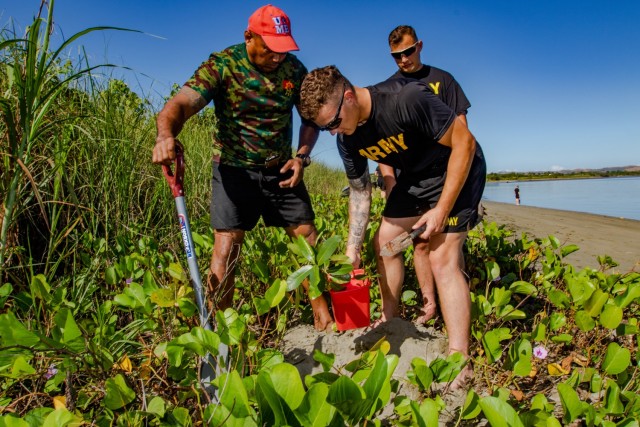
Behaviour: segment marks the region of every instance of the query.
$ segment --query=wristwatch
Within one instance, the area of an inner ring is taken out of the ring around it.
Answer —
[[[298,153],[297,155],[296,153],[296,157],[301,159],[303,164],[303,167],[306,167],[310,165],[311,163],[311,159],[309,155],[305,154]]]

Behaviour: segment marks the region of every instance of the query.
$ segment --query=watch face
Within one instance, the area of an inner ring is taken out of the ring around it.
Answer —
[[[295,156],[303,160],[303,166],[307,166],[310,165],[311,161],[311,160],[310,156],[303,154],[298,154]]]

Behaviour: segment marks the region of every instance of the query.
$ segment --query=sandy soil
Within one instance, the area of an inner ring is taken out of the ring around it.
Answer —
[[[633,270],[640,271],[640,221],[590,214],[532,207],[522,205],[518,206],[509,204],[483,201],[486,210],[485,219],[499,224],[503,224],[509,229],[519,233],[526,232],[529,236],[542,238],[552,235],[559,239],[562,244],[577,244],[581,249],[567,256],[566,261],[578,268],[590,267],[599,268],[597,257],[603,255],[610,255],[614,261],[620,264],[615,270],[622,273]]]
[[[597,256],[607,254],[621,265],[615,269],[622,273],[634,269],[640,272],[640,221],[629,220],[595,215],[482,201],[486,209],[485,218],[503,225],[519,234],[525,232],[531,237],[546,237],[553,234],[564,244],[577,244],[581,249],[567,256],[566,261],[579,268],[587,266],[598,268]],[[288,331],[281,346],[287,361],[295,365],[303,376],[323,371],[313,359],[312,354],[315,349],[334,354],[336,358],[334,366],[338,368],[355,359],[385,335],[391,346],[391,352],[400,356],[400,361],[393,376],[401,382],[401,394],[416,398],[420,395],[405,379],[412,359],[416,357],[424,358],[429,362],[437,357],[446,357],[447,341],[442,329],[426,328],[401,319],[395,319],[374,329],[365,328],[342,332],[316,332],[312,325],[298,325]],[[455,409],[464,403],[464,391],[452,392],[446,389],[439,392],[452,412],[441,414],[441,425],[455,425]],[[392,414],[393,406],[389,405],[383,415],[387,417]]]

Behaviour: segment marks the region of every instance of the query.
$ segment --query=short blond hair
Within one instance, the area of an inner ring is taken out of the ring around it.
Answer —
[[[336,66],[332,65],[312,70],[305,78],[301,86],[300,95],[299,114],[306,120],[314,121],[318,114],[320,109],[330,101],[335,100],[336,105],[339,103],[338,99],[343,92],[345,87],[353,89],[351,84],[341,73]]]

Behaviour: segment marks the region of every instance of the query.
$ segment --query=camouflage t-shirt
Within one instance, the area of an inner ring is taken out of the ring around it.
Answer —
[[[291,157],[292,132],[292,109],[299,101],[299,92],[302,81],[307,72],[305,66],[293,55],[288,53],[285,59],[274,72],[261,72],[249,60],[245,44],[238,44],[211,55],[185,84],[200,93],[208,102],[213,101],[217,120],[217,132],[213,134],[214,147],[220,151],[220,162],[224,164],[243,167],[257,167],[264,166],[266,158],[278,154],[283,160]]]

